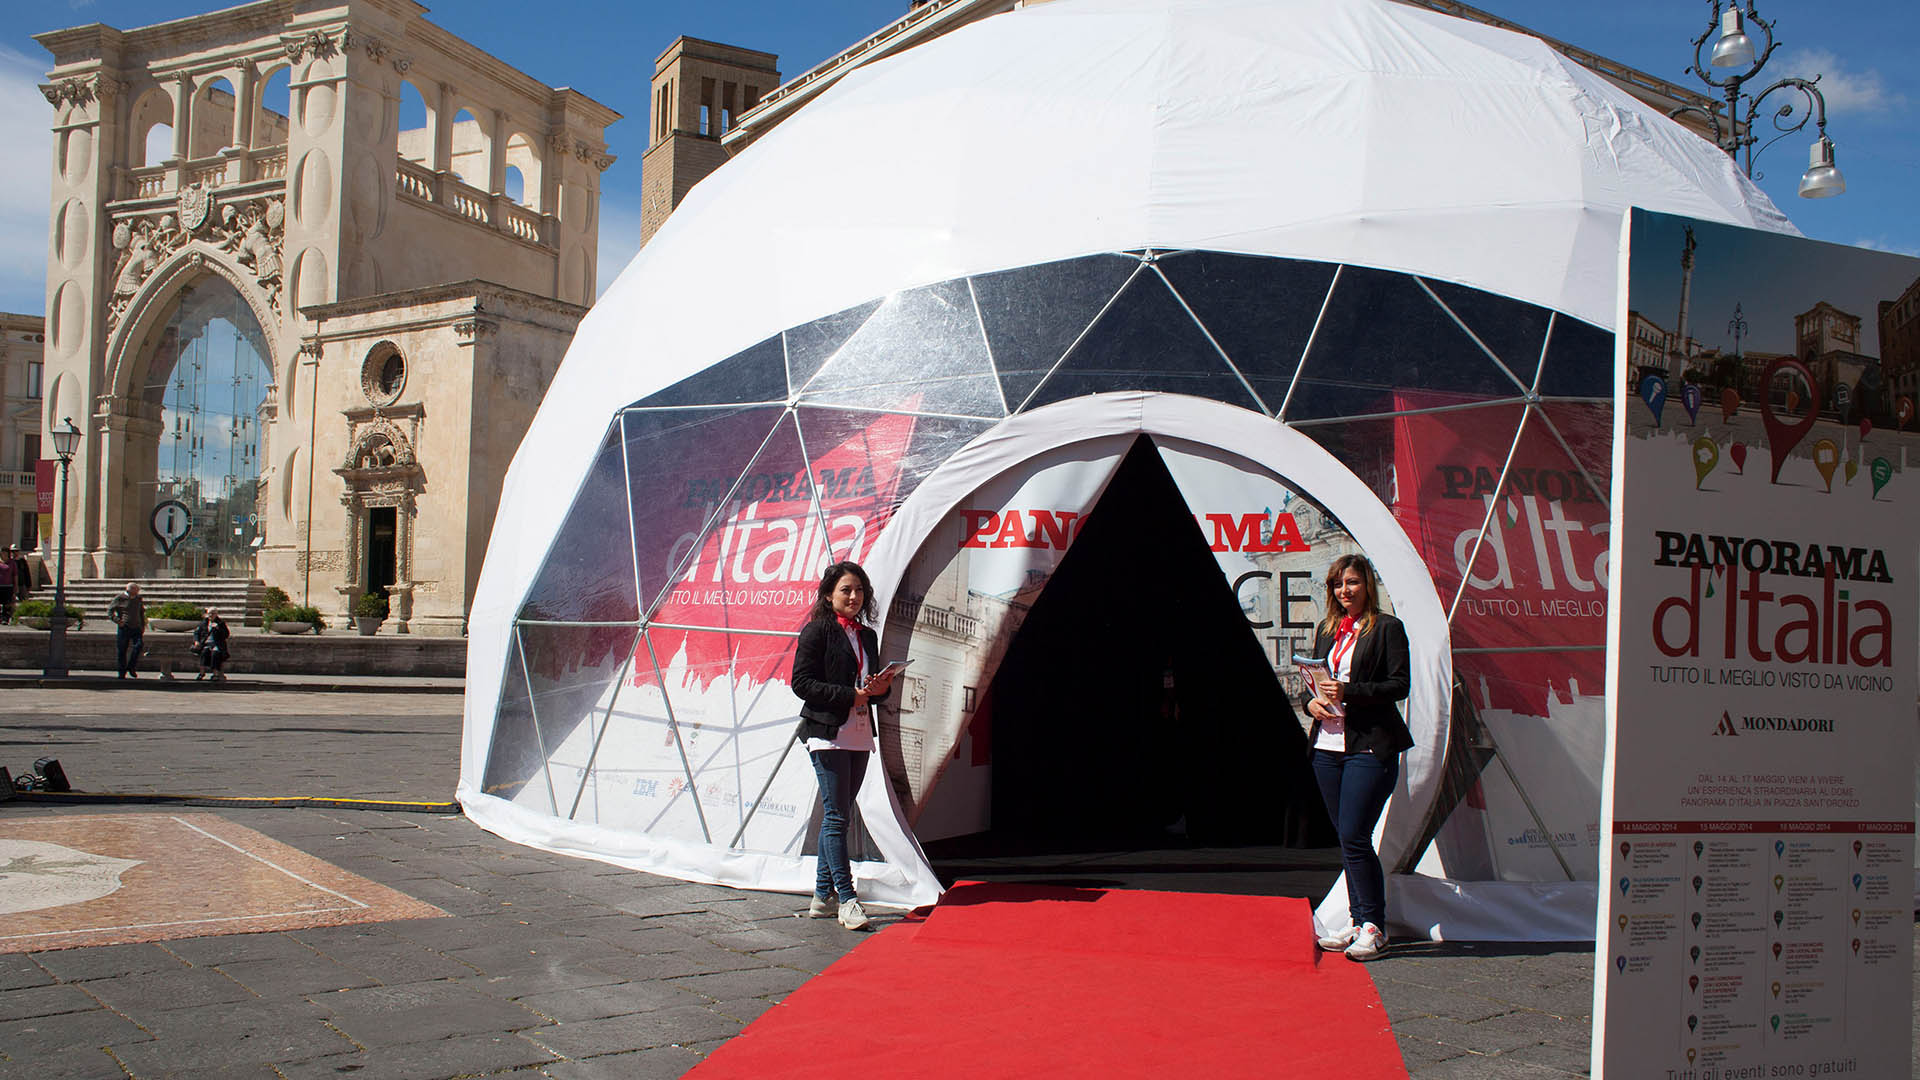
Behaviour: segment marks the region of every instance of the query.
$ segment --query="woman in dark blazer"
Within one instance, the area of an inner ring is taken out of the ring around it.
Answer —
[[[868,623],[875,617],[872,593],[866,572],[856,563],[844,560],[828,568],[818,586],[817,598],[796,644],[791,687],[803,703],[797,737],[807,745],[822,795],[823,811],[817,849],[818,870],[809,918],[836,917],[847,930],[863,929],[869,922],[857,897],[846,846],[847,825],[876,740],[869,705],[887,696],[892,676],[879,677],[877,635]]]
[[[1341,841],[1352,926],[1317,940],[1323,950],[1343,950],[1351,960],[1370,960],[1387,948],[1384,872],[1371,835],[1398,778],[1400,754],[1415,744],[1396,705],[1410,694],[1410,651],[1405,628],[1398,619],[1379,610],[1377,580],[1368,559],[1354,553],[1335,560],[1327,575],[1327,615],[1319,626],[1313,656],[1327,660],[1332,677],[1321,677],[1304,703],[1312,719],[1312,765],[1328,811]]]

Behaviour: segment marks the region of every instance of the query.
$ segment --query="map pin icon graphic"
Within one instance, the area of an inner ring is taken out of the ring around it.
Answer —
[[[1681,401],[1688,415],[1691,424],[1697,420],[1697,415],[1702,403],[1702,393],[1700,388],[1697,384],[1685,383],[1681,390]]]
[[[1814,444],[1813,453],[1816,468],[1825,482],[1827,492],[1831,491],[1832,478],[1839,465],[1839,449],[1830,439],[1821,439]]]
[[[1695,1048],[1689,1047],[1686,1051],[1687,1060],[1690,1066],[1694,1063],[1696,1052]]]
[[[1626,965],[1626,959],[1623,955],[1616,957],[1615,965],[1618,972],[1623,972]]]
[[[1777,893],[1782,890],[1784,879],[1782,875],[1775,875],[1773,879],[1773,884]]]
[[[1800,375],[1810,389],[1814,386],[1811,371],[1804,363],[1792,358],[1775,359],[1766,369],[1760,383],[1763,389],[1760,402],[1763,428],[1767,436],[1772,463],[1771,481],[1777,483],[1780,470],[1791,452],[1814,426],[1819,410],[1818,393],[1814,390],[1805,415],[1797,420],[1783,420],[1774,411],[1771,391],[1776,375],[1784,371],[1790,371]],[[1787,410],[1790,414],[1798,409],[1801,397],[1796,389],[1787,393]]]
[[[1856,873],[1852,875],[1852,883],[1853,887],[1856,891],[1860,888],[1863,879],[1861,874]]]
[[[1784,842],[1776,840],[1775,846],[1776,856],[1782,856],[1784,853]]]
[[[1693,912],[1691,915],[1692,926],[1697,930],[1699,928],[1702,918],[1701,913],[1697,912]]]
[[[1857,925],[1861,914],[1860,909],[1852,909],[1851,916],[1853,923]]]
[[[1744,475],[1744,466],[1748,453],[1746,445],[1737,441],[1730,446],[1729,452],[1738,473]]]
[[[1630,850],[1630,842],[1623,841],[1620,846],[1620,851],[1623,858],[1627,856]]]
[[[1777,981],[1771,982],[1771,990],[1773,995],[1777,998],[1779,997],[1781,990],[1781,983]]]
[[[1660,425],[1664,405],[1667,398],[1667,383],[1665,377],[1655,374],[1649,374],[1642,379],[1639,385],[1639,395],[1651,411],[1656,426]]]
[[[1773,1015],[1771,1018],[1772,1029],[1777,1033],[1779,1027],[1780,1019],[1778,1015]]]
[[[1696,474],[1696,490],[1700,488],[1706,476],[1710,474],[1717,465],[1719,458],[1718,447],[1711,438],[1703,436],[1695,440],[1692,446],[1693,461]]]
[[[1741,402],[1741,398],[1737,391],[1731,388],[1727,388],[1722,391],[1720,404],[1724,422],[1731,422],[1735,415]]]
[[[1870,418],[1863,417],[1859,424],[1859,432],[1861,440],[1864,441],[1869,435],[1873,429],[1873,425]]]
[[[1862,850],[1862,842],[1858,840],[1855,840],[1852,845],[1853,853],[1855,857],[1859,856]]]
[[[1623,932],[1626,928],[1628,923],[1628,917],[1623,914],[1618,916],[1616,921],[1619,929]]]
[[[1698,1020],[1697,1015],[1689,1015],[1687,1021],[1690,1032],[1696,1030],[1698,1025]]]
[[[1910,396],[1902,396],[1896,400],[1894,412],[1897,428],[1903,430],[1906,425],[1912,418],[1914,414],[1914,402]]]
[[[1858,474],[1859,468],[1858,463],[1854,460],[1850,458],[1845,462],[1844,471],[1845,481],[1849,486]]]
[[[1701,856],[1704,846],[1703,842],[1696,840],[1693,846],[1693,851],[1696,857],[1697,858]]]
[[[1782,910],[1775,909],[1777,910],[1773,913],[1773,919],[1777,928],[1782,924],[1784,915]]]
[[[1695,875],[1692,879],[1692,885],[1696,895],[1700,890],[1704,882],[1703,876]]]
[[[1619,887],[1623,895],[1628,892],[1631,883],[1629,878],[1624,877],[1619,880]]]
[[[1700,948],[1697,945],[1690,948],[1690,954],[1692,962],[1697,963],[1701,952]]]
[[[1782,950],[1782,945],[1778,942],[1774,942],[1772,945],[1772,950],[1774,958],[1778,960]]]
[[[1689,977],[1688,983],[1691,991],[1697,992],[1697,988],[1699,983],[1699,978],[1696,974]]]
[[[1854,938],[1851,943],[1853,952],[1857,956],[1860,946],[1860,939]]]
[[[1869,465],[1869,473],[1873,482],[1873,493],[1876,497],[1882,488],[1890,481],[1892,470],[1890,462],[1885,457],[1876,457]]]

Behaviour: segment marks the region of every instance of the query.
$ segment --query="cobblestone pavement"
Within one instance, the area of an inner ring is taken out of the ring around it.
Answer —
[[[508,844],[456,816],[300,809],[222,811],[217,815],[447,911],[451,917],[0,956],[0,1077],[435,1077],[511,1075],[564,1078],[677,1076],[860,940],[828,920],[797,919],[800,898],[688,884]],[[183,712],[176,695],[129,690],[41,690],[13,687],[0,697],[0,761],[17,769],[39,756],[58,756],[77,788],[237,795],[324,794],[426,800],[450,798],[458,768],[459,698],[437,695],[260,693],[207,695]],[[1592,956],[1588,948],[1408,945],[1370,967],[1414,1078],[1555,1077],[1586,1073]],[[38,816],[112,811],[0,803],[0,828]]]

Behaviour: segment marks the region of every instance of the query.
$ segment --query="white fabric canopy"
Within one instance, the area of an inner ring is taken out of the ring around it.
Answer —
[[[1194,248],[1398,270],[1511,297],[1605,327],[1614,325],[1620,220],[1629,205],[1785,232],[1792,227],[1724,154],[1534,39],[1381,0],[1059,0],[985,20],[852,74],[699,185],[587,316],[509,472],[472,615],[460,797],[474,819],[515,839],[709,879],[765,882],[756,872],[713,871],[679,842],[661,844],[541,817],[483,792],[481,777],[513,643],[513,622],[617,410],[788,328],[914,286],[1100,252]],[[887,534],[888,548],[910,552],[920,536]],[[899,895],[923,899],[925,882],[904,881]],[[879,845],[912,857],[910,835]]]

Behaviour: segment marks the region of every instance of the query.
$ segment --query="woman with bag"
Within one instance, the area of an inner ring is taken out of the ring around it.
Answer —
[[[1410,649],[1405,628],[1398,619],[1379,610],[1377,580],[1370,562],[1359,554],[1336,558],[1326,577],[1326,615],[1318,629],[1313,657],[1326,660],[1328,672],[1320,674],[1305,705],[1312,720],[1312,767],[1341,844],[1352,926],[1318,939],[1321,949],[1344,951],[1350,960],[1371,960],[1387,948],[1385,875],[1372,842],[1373,830],[1396,783],[1401,753],[1415,744],[1396,704],[1410,694]]]
[[[822,795],[823,811],[818,842],[816,886],[808,914],[811,918],[836,917],[845,929],[862,930],[869,921],[857,898],[846,843],[848,821],[876,741],[870,705],[889,694],[892,674],[877,675],[877,634],[868,624],[875,616],[869,577],[857,563],[842,560],[827,569],[818,586],[816,600],[799,635],[793,662],[792,690],[803,702],[798,738],[806,743]]]
[[[207,608],[203,619],[193,632],[193,643],[190,648],[196,655],[199,670],[195,680],[204,679],[210,672],[214,681],[224,681],[226,677],[222,669],[228,658],[230,630],[215,608]]]

